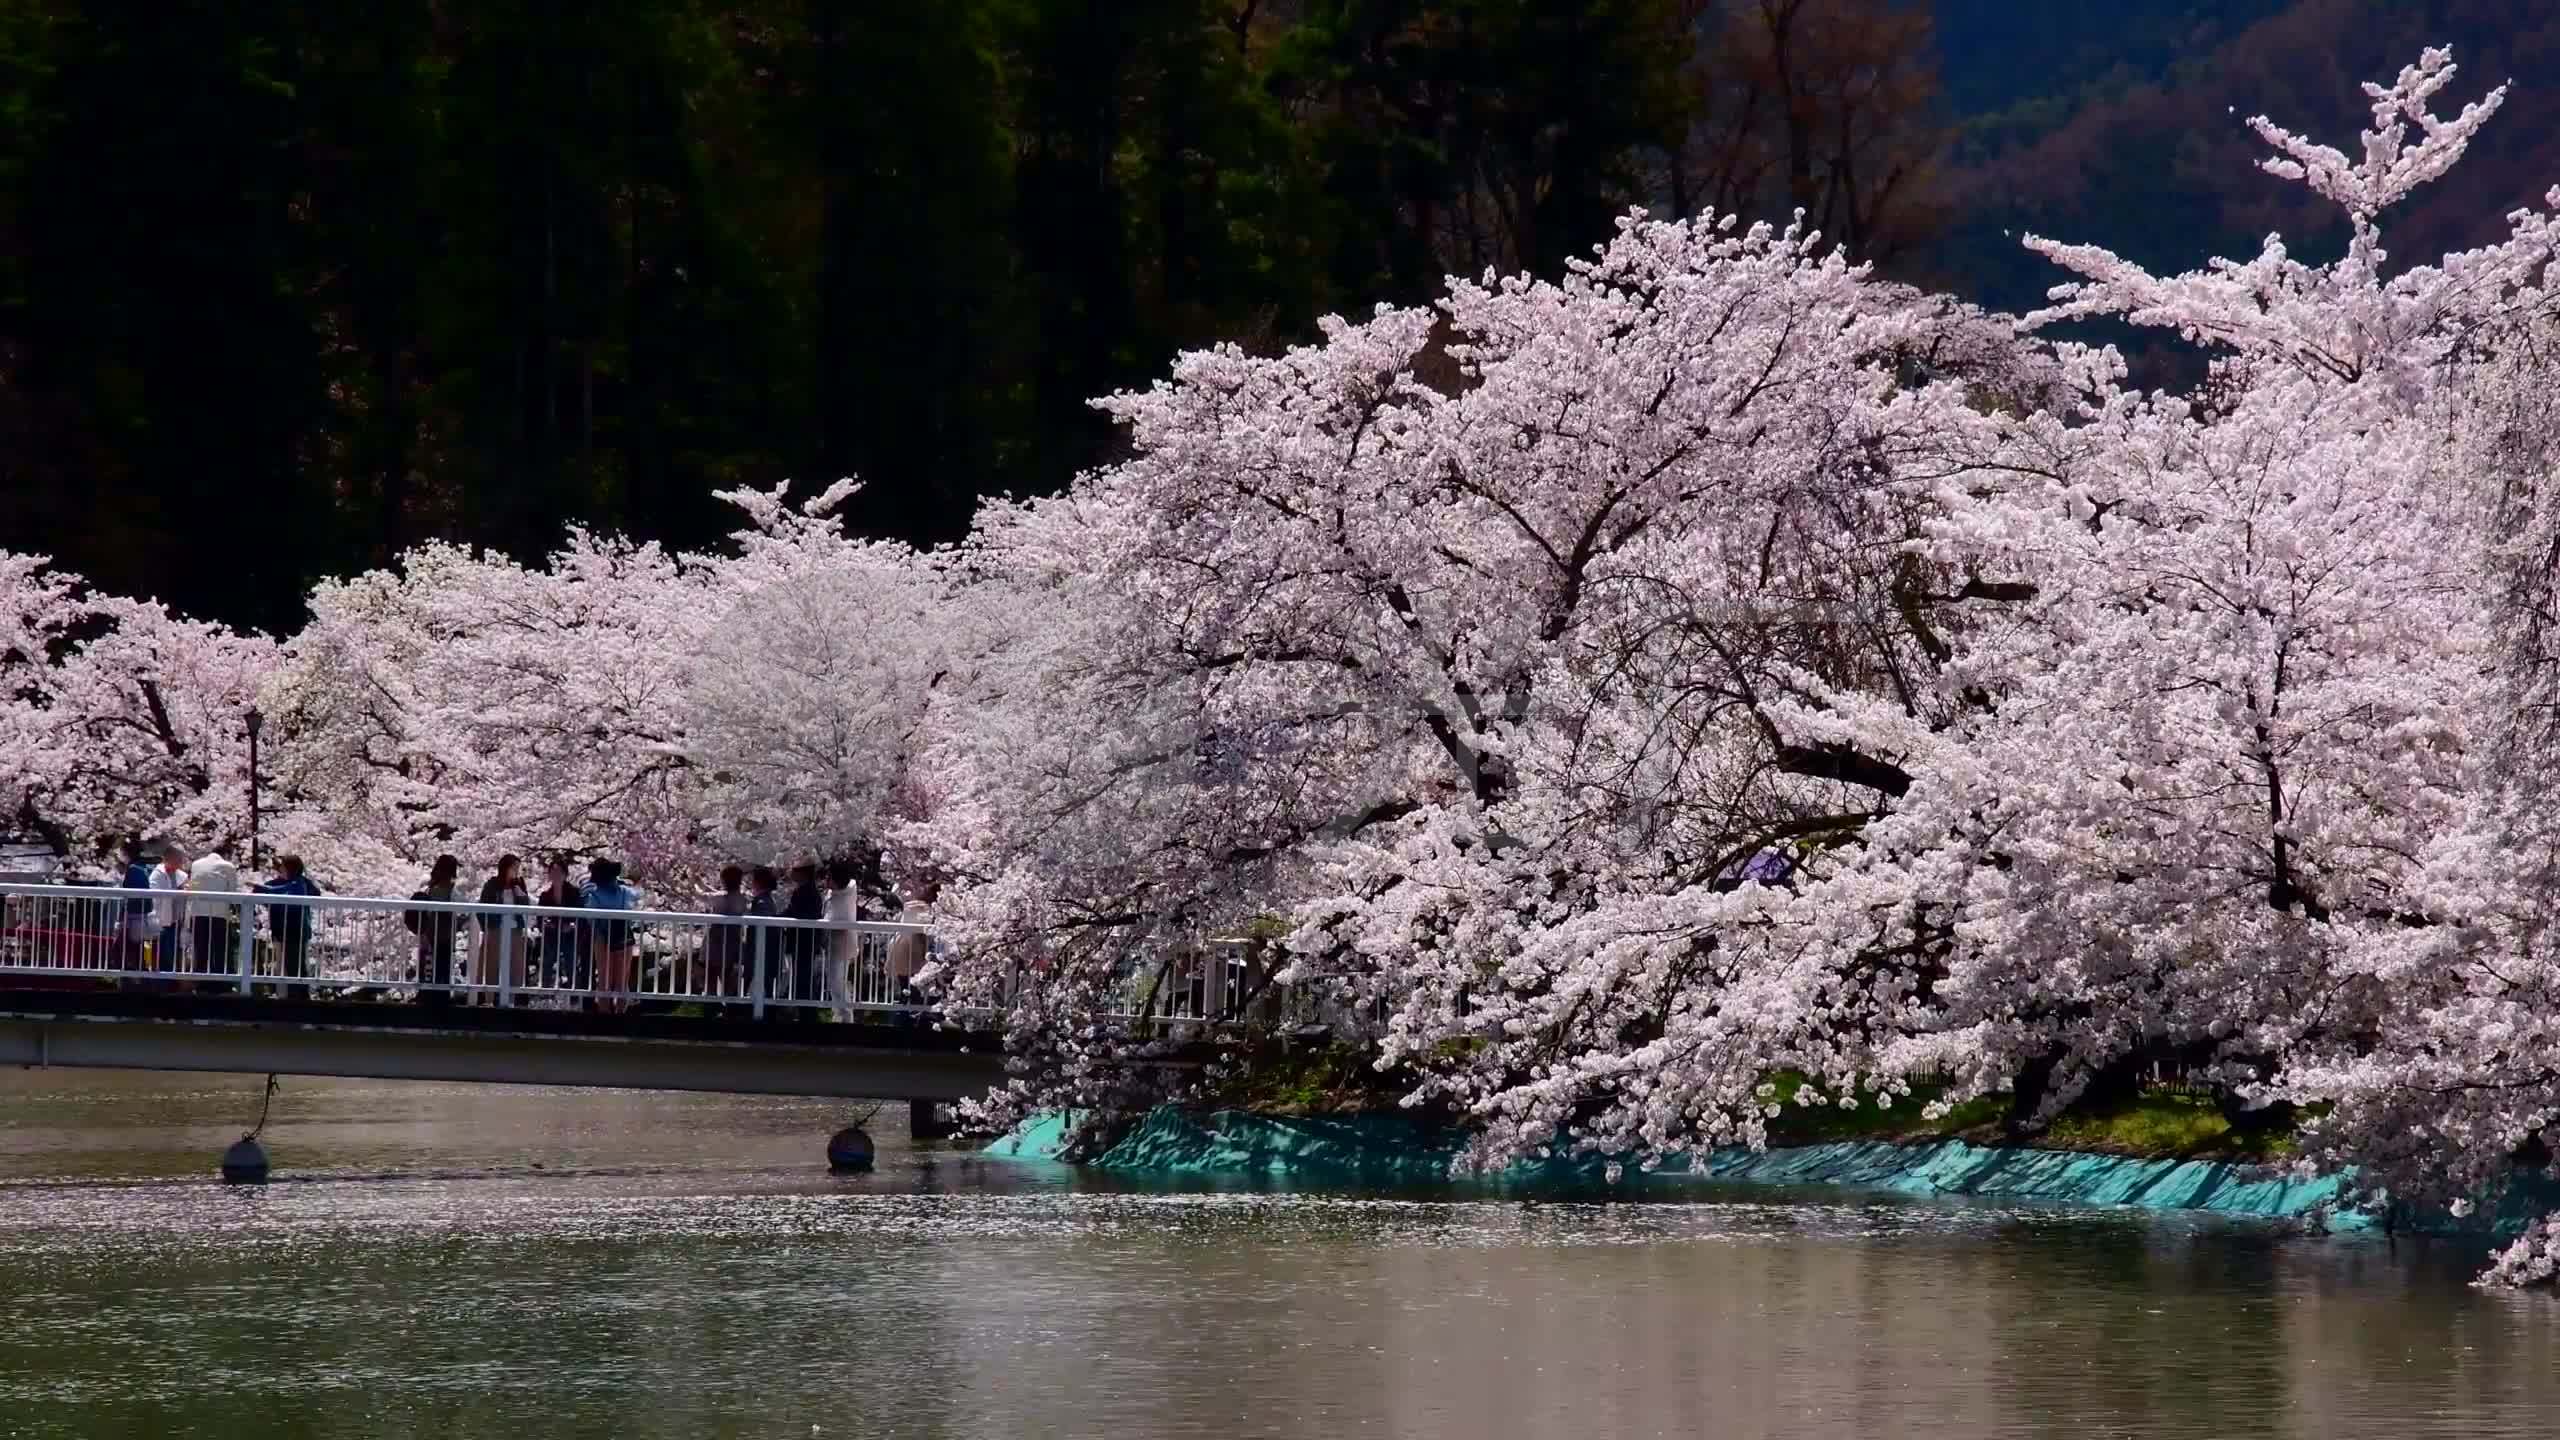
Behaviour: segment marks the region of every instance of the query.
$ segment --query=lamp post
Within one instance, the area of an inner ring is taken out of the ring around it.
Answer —
[[[259,743],[263,725],[263,714],[254,706],[248,710],[245,718],[249,752],[249,830],[251,871],[257,873],[261,865],[259,833],[260,827],[260,797]]]

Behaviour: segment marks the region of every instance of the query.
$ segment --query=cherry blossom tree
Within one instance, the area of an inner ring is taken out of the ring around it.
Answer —
[[[2550,590],[2547,427],[2532,393],[2550,323],[2554,230],[2549,212],[2520,211],[2503,243],[2388,272],[2377,217],[2453,164],[2498,105],[2503,89],[2445,121],[2429,105],[2455,76],[2449,54],[2432,50],[2390,86],[2368,86],[2375,118],[2357,162],[2261,120],[2255,127],[2280,152],[2267,169],[2311,186],[2347,213],[2348,253],[2327,267],[2291,263],[2272,240],[2258,262],[2162,282],[2095,252],[2048,251],[2091,277],[2049,315],[2111,313],[2177,328],[2233,352],[2236,399],[2211,434],[2270,432],[2285,460],[2278,496],[2296,512],[2269,536],[2288,581],[2316,580],[2328,593],[2314,609],[2277,616],[2260,648],[2282,663],[2252,690],[2267,795],[2264,855],[2277,931],[2235,956],[2219,1026],[2265,1058],[2236,1079],[2264,1079],[2263,1096],[2334,1107],[2306,1130],[2313,1163],[2358,1165],[2369,1184],[2412,1202],[2468,1200],[2549,1156],[2546,1129],[2560,1113],[2560,1053],[2547,1020],[2556,987],[2548,952],[2553,800],[2546,766],[2513,763],[2548,737],[2540,597]],[[2491,1278],[2535,1278],[2539,1235],[2518,1244]]]
[[[2520,896],[2480,877],[2497,866],[2496,816],[2513,814],[2486,746],[2499,731],[2495,595],[2485,584],[2483,487],[2447,459],[2470,414],[2471,368],[2494,336],[2535,310],[2549,251],[2545,219],[2521,215],[2506,246],[2385,275],[2372,216],[2457,158],[2486,108],[2440,123],[2425,108],[2451,70],[2434,54],[2385,90],[2359,167],[2261,124],[2287,158],[2273,168],[2335,193],[2360,237],[2332,267],[2228,267],[2161,282],[2102,252],[2047,249],[2088,276],[2036,323],[2103,314],[2175,326],[2231,352],[2201,399],[2121,394],[2100,357],[2057,351],[2091,378],[2080,403],[2005,426],[1961,490],[1941,485],[1903,554],[1979,571],[1970,590],[2003,598],[1998,613],[1941,635],[1937,715],[1825,696],[1826,742],[1899,772],[1854,843],[1805,853],[1780,891],[1712,884],[1557,908],[1553,880],[1519,870],[1489,888],[1518,918],[1510,930],[1473,929],[1390,1055],[1465,1055],[1434,1082],[1487,1123],[1475,1157],[1488,1164],[1554,1144],[1646,1156],[1759,1135],[1751,1105],[1772,1068],[1805,1071],[1814,1101],[1891,1100],[1913,1074],[1951,1072],[1956,1095],[2011,1090],[2022,1127],[2158,1058],[2195,1065],[2246,1099],[2335,1105],[2309,1132],[2317,1163],[2356,1164],[2403,1199],[2438,1198],[2494,1181],[2552,1117],[2535,1008],[2547,1011],[2548,967],[2511,943]],[[1444,874],[1425,917],[1446,926],[1465,887]],[[1659,1006],[1642,1024],[1625,1007],[1631,989]],[[1486,985],[1486,955],[1505,956],[1500,988]]]
[[[674,690],[675,718],[693,800],[723,854],[763,860],[812,855],[869,861],[888,838],[895,797],[917,744],[930,688],[944,675],[950,636],[939,577],[908,546],[848,538],[836,513],[857,488],[848,480],[795,507],[778,492],[728,491],[747,522],[733,540],[734,554],[690,560],[707,592],[683,632]]]
[[[1563,282],[1456,283],[1436,313],[1391,311],[1274,361],[1217,351],[1184,359],[1170,384],[1112,401],[1136,453],[1055,501],[992,510],[970,555],[982,592],[1054,610],[996,654],[930,751],[962,993],[1015,986],[1022,1104],[1124,1097],[1151,1030],[1112,1024],[1152,946],[1276,913],[1292,924],[1290,978],[1387,1016],[1376,1050],[1480,1126],[1476,1164],[1562,1147],[1645,1158],[1763,1136],[1773,1069],[1807,1074],[1800,1100],[1892,1104],[1921,1075],[1950,1077],[1950,1096],[2010,1091],[2020,1129],[2161,1059],[2204,1072],[2246,1105],[2325,1105],[2309,1153],[2419,1201],[2496,1183],[2554,1118],[2542,895],[2507,854],[2550,855],[2540,781],[2497,764],[2518,712],[2511,607],[2531,601],[2552,549],[2527,542],[2547,460],[2524,358],[2544,319],[2550,219],[2528,211],[2501,245],[2395,270],[2381,245],[2384,212],[2457,161],[2500,97],[2437,118],[2452,62],[2436,51],[2383,87],[2358,160],[2259,120],[2274,172],[2339,203],[2351,235],[2338,261],[2307,265],[2272,240],[2258,258],[2164,280],[2101,250],[2029,242],[2079,275],[2030,326],[2101,316],[2175,328],[2220,355],[2197,396],[2128,394],[2111,353],[2016,339],[1980,317],[1877,284],[1796,234],[1641,222]]]
[[[637,821],[660,806],[676,767],[673,677],[681,626],[697,607],[679,563],[657,548],[573,531],[566,546],[540,569],[450,546],[432,545],[405,555],[399,569],[322,584],[312,596],[313,621],[292,643],[292,663],[280,689],[278,773],[313,832],[301,840],[309,860],[339,883],[400,894],[440,851],[494,859],[498,853],[629,847],[647,834]]]
[[[930,759],[948,830],[946,915],[959,990],[990,995],[1026,954],[1043,965],[1014,1027],[1059,1075],[1088,1075],[1118,1037],[1093,1019],[1104,1001],[1145,1003],[1162,948],[1281,913],[1299,924],[1292,980],[1336,986],[1352,1004],[1406,1008],[1390,1062],[1497,1023],[1485,997],[1530,936],[1621,888],[1699,884],[1776,840],[1853,831],[1910,782],[1893,758],[1942,716],[1936,674],[1962,609],[2001,591],[1904,549],[1934,488],[1963,485],[1998,442],[1997,404],[2032,405],[2069,377],[1965,308],[1878,283],[1806,234],[1716,221],[1638,221],[1561,282],[1457,283],[1437,311],[1387,311],[1274,360],[1222,349],[1185,357],[1171,383],[1106,404],[1129,427],[1137,454],[1055,499],[987,514],[967,558],[985,590],[1053,601],[1052,618],[988,665],[983,690],[953,694]],[[1561,977],[1523,972],[1518,983],[1551,994]]]
[[[175,615],[156,603],[93,593],[76,577],[51,570],[41,557],[0,554],[0,802],[64,854],[86,864],[124,835],[172,833],[188,843],[239,846],[247,834],[248,774],[245,719],[277,659],[273,641]]]
[[[834,518],[848,484],[794,507],[781,492],[732,492],[746,522],[729,552],[688,556],[579,530],[540,568],[441,544],[410,552],[397,568],[321,585],[278,687],[279,774],[297,805],[285,827],[344,884],[406,884],[437,854],[612,852],[648,884],[681,894],[700,887],[721,862],[849,854],[865,847],[909,746],[932,674],[931,577],[905,547],[846,539]]]
[[[69,839],[37,804],[52,783],[52,767],[58,762],[53,725],[45,706],[59,652],[69,647],[71,630],[84,618],[76,578],[51,569],[49,557],[0,551],[0,811],[17,823],[52,828],[56,847],[68,847]]]

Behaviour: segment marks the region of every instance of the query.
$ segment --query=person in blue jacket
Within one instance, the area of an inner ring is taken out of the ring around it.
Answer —
[[[604,1013],[624,1013],[630,1009],[635,976],[631,922],[618,920],[589,923],[598,958],[597,1008]],[[589,881],[583,892],[585,909],[627,911],[639,908],[636,894],[622,882],[622,866],[616,861],[600,858],[589,863]]]
[[[290,980],[306,981],[310,980],[308,957],[312,927],[311,907],[299,904],[267,905],[270,933],[280,958],[282,975]],[[324,893],[319,885],[308,877],[303,859],[294,853],[279,857],[277,877],[253,888],[260,895],[310,898]]]
[[[141,970],[144,948],[150,938],[152,902],[148,899],[128,897],[122,906],[118,948],[120,970]],[[125,865],[118,883],[120,888],[137,891],[149,889],[152,866],[138,839],[127,839],[120,848]]]

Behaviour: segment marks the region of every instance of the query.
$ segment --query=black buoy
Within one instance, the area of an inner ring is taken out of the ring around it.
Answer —
[[[831,1170],[842,1172],[870,1172],[874,1165],[874,1147],[871,1137],[860,1125],[845,1127],[830,1138],[827,1148],[827,1156]]]
[[[220,1167],[222,1179],[227,1183],[263,1183],[268,1179],[270,1166],[267,1154],[254,1135],[245,1135],[224,1152]]]

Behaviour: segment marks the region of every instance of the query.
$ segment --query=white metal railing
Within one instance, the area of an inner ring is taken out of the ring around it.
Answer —
[[[0,982],[106,981],[122,988],[224,990],[302,998],[367,993],[429,1005],[484,1005],[623,1010],[683,1006],[744,1017],[830,1013],[847,1018],[953,1013],[918,992],[912,980],[934,953],[930,927],[892,922],[800,920],[781,917],[320,895],[310,897],[138,889],[0,881]],[[1255,947],[1245,940],[1214,939],[1127,962],[1118,1017],[1173,1025],[1289,1027],[1314,1021],[1357,1027],[1358,1018],[1306,988],[1256,984]]]
[[[308,897],[0,883],[0,976],[117,981],[121,985],[315,996],[368,989],[430,1005],[482,1004],[623,1011],[638,1006],[692,1005],[739,1015],[913,1013],[929,1009],[910,981],[930,956],[930,932],[923,926],[869,921],[847,924],[779,917],[329,896]]]

